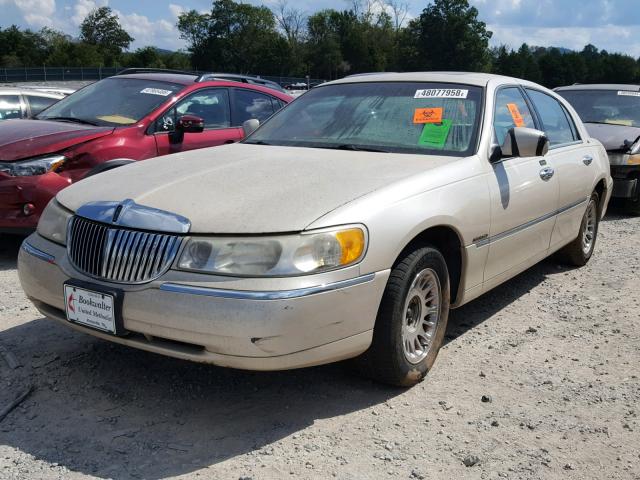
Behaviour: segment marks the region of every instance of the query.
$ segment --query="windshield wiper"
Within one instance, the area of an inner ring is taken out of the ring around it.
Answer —
[[[241,142],[245,144],[258,145],[271,145],[270,143],[260,140],[256,141],[249,141]]]
[[[389,151],[384,149],[365,146],[358,145],[354,144],[340,144],[336,145],[314,145],[313,148],[321,148],[332,149],[353,151],[374,152],[385,153],[389,153]]]
[[[94,126],[98,126],[98,124],[94,122],[92,122],[88,120],[72,117],[57,116],[55,117],[45,117],[39,118],[43,120],[61,121],[65,121],[70,122],[90,125]]]
[[[622,123],[617,123],[614,121],[583,121],[583,123],[598,124],[608,125],[621,126],[630,126]]]

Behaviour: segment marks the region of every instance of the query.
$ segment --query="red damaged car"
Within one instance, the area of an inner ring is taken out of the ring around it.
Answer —
[[[0,232],[23,233],[36,227],[40,214],[50,199],[61,189],[88,176],[135,161],[188,150],[221,145],[241,140],[243,136],[242,124],[249,119],[264,120],[293,99],[287,94],[255,84],[220,79],[212,74],[199,76],[180,73],[125,73],[89,85],[28,120],[9,120],[0,123]]]

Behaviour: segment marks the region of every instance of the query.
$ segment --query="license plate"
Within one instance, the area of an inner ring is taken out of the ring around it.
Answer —
[[[75,323],[109,333],[116,334],[116,329],[115,296],[110,294],[90,290],[71,285],[64,284],[64,288],[66,317],[69,321]]]

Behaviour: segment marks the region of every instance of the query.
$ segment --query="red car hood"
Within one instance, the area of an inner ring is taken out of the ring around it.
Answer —
[[[74,145],[92,140],[113,133],[114,127],[98,127],[67,122],[36,120],[8,120],[0,123],[0,161],[14,161],[55,152],[59,152]]]

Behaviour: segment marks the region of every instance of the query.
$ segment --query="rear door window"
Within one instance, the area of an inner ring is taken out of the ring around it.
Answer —
[[[551,146],[555,146],[575,142],[577,139],[575,125],[572,129],[568,114],[564,108],[557,100],[550,96],[537,90],[527,89],[527,93],[531,99],[539,116],[542,123],[542,127],[548,138]]]
[[[35,115],[41,112],[50,106],[58,101],[58,99],[49,97],[32,95],[27,94],[25,97],[30,107],[30,111],[31,115]]]
[[[494,124],[495,140],[497,144],[502,145],[507,134],[511,128],[518,127],[536,128],[534,120],[530,110],[519,88],[515,87],[507,87],[499,90],[496,96],[495,110],[494,115]]]
[[[275,111],[271,97],[264,94],[249,90],[239,89],[235,89],[234,108],[233,122],[235,126],[241,126],[246,120],[253,119],[257,119],[261,122],[269,118]]]
[[[17,95],[0,95],[0,120],[14,119],[18,119],[22,117],[22,111],[20,97]]]

